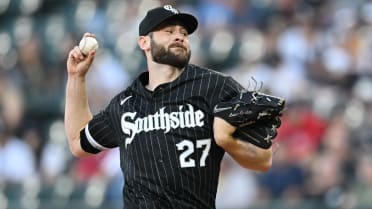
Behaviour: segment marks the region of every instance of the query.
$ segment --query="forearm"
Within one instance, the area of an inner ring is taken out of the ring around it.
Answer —
[[[272,150],[271,148],[267,149],[263,149],[249,143],[235,139],[231,139],[229,144],[225,144],[223,148],[224,148],[226,152],[230,154],[230,156],[238,162],[241,166],[245,168],[263,172],[268,170],[271,166],[272,162]]]
[[[69,76],[67,81],[66,92],[65,117],[65,128],[70,149],[72,153],[76,156],[83,156],[87,154],[82,151],[80,145],[80,131],[92,118],[92,114],[89,107],[88,102],[86,91],[86,82],[85,77],[73,76]]]
[[[267,171],[271,167],[272,161],[272,148],[267,149],[263,149],[249,143],[233,138],[232,134],[236,129],[221,118],[215,118],[214,123],[214,136],[217,144],[221,147],[228,153],[232,156],[231,157],[243,167],[249,169],[260,171]]]

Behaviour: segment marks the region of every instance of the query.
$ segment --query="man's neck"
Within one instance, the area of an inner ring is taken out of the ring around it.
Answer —
[[[182,72],[183,72],[184,68],[182,69],[167,65],[155,63],[151,62],[148,66],[149,76],[149,82],[147,86],[145,87],[149,90],[152,91],[159,85],[171,82],[178,78]]]

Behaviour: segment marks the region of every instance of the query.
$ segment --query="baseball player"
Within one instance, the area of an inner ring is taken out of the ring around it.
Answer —
[[[70,51],[67,61],[67,69],[68,77],[66,90],[65,127],[70,148],[75,157],[88,156],[110,148],[119,147],[121,166],[125,180],[123,195],[125,209],[206,208],[214,208],[221,160],[227,151],[242,167],[260,171],[268,171],[272,162],[271,142],[280,124],[280,117],[285,100],[256,92],[247,91],[230,77],[205,68],[189,64],[191,54],[189,36],[197,29],[198,21],[193,15],[180,12],[169,4],[148,11],[139,26],[138,46],[144,53],[147,63],[147,71],[142,73],[129,87],[113,98],[105,109],[93,116],[89,108],[86,90],[86,75],[95,56],[95,51],[92,51],[85,57],[77,46]],[[83,36],[95,36],[87,33]]]

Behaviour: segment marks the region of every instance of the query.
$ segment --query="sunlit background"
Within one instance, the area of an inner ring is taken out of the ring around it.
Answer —
[[[259,88],[263,91],[287,98],[288,104],[276,142],[279,147],[275,152],[273,168],[265,174],[242,169],[227,156],[222,164],[219,188],[216,201],[218,209],[372,209],[372,5],[372,1],[364,0],[187,0],[181,1],[161,0],[0,0],[0,209],[122,209],[122,180],[120,172],[118,150],[111,150],[90,158],[77,159],[72,157],[67,146],[63,125],[64,95],[66,79],[66,58],[69,50],[78,43],[84,32],[95,33],[100,44],[99,50],[88,79],[88,91],[92,111],[96,113],[107,105],[109,99],[127,86],[138,74],[147,69],[143,57],[137,46],[138,23],[149,8],[170,3],[182,11],[192,13],[198,17],[200,25],[197,31],[190,36],[192,47],[192,62],[231,75],[247,88]]]

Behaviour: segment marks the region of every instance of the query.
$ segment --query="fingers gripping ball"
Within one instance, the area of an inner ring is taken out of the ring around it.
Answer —
[[[93,37],[92,37],[87,36],[82,38],[79,44],[79,47],[81,51],[84,55],[88,55],[90,51],[94,50],[95,52],[99,47],[99,45],[97,40]]]

